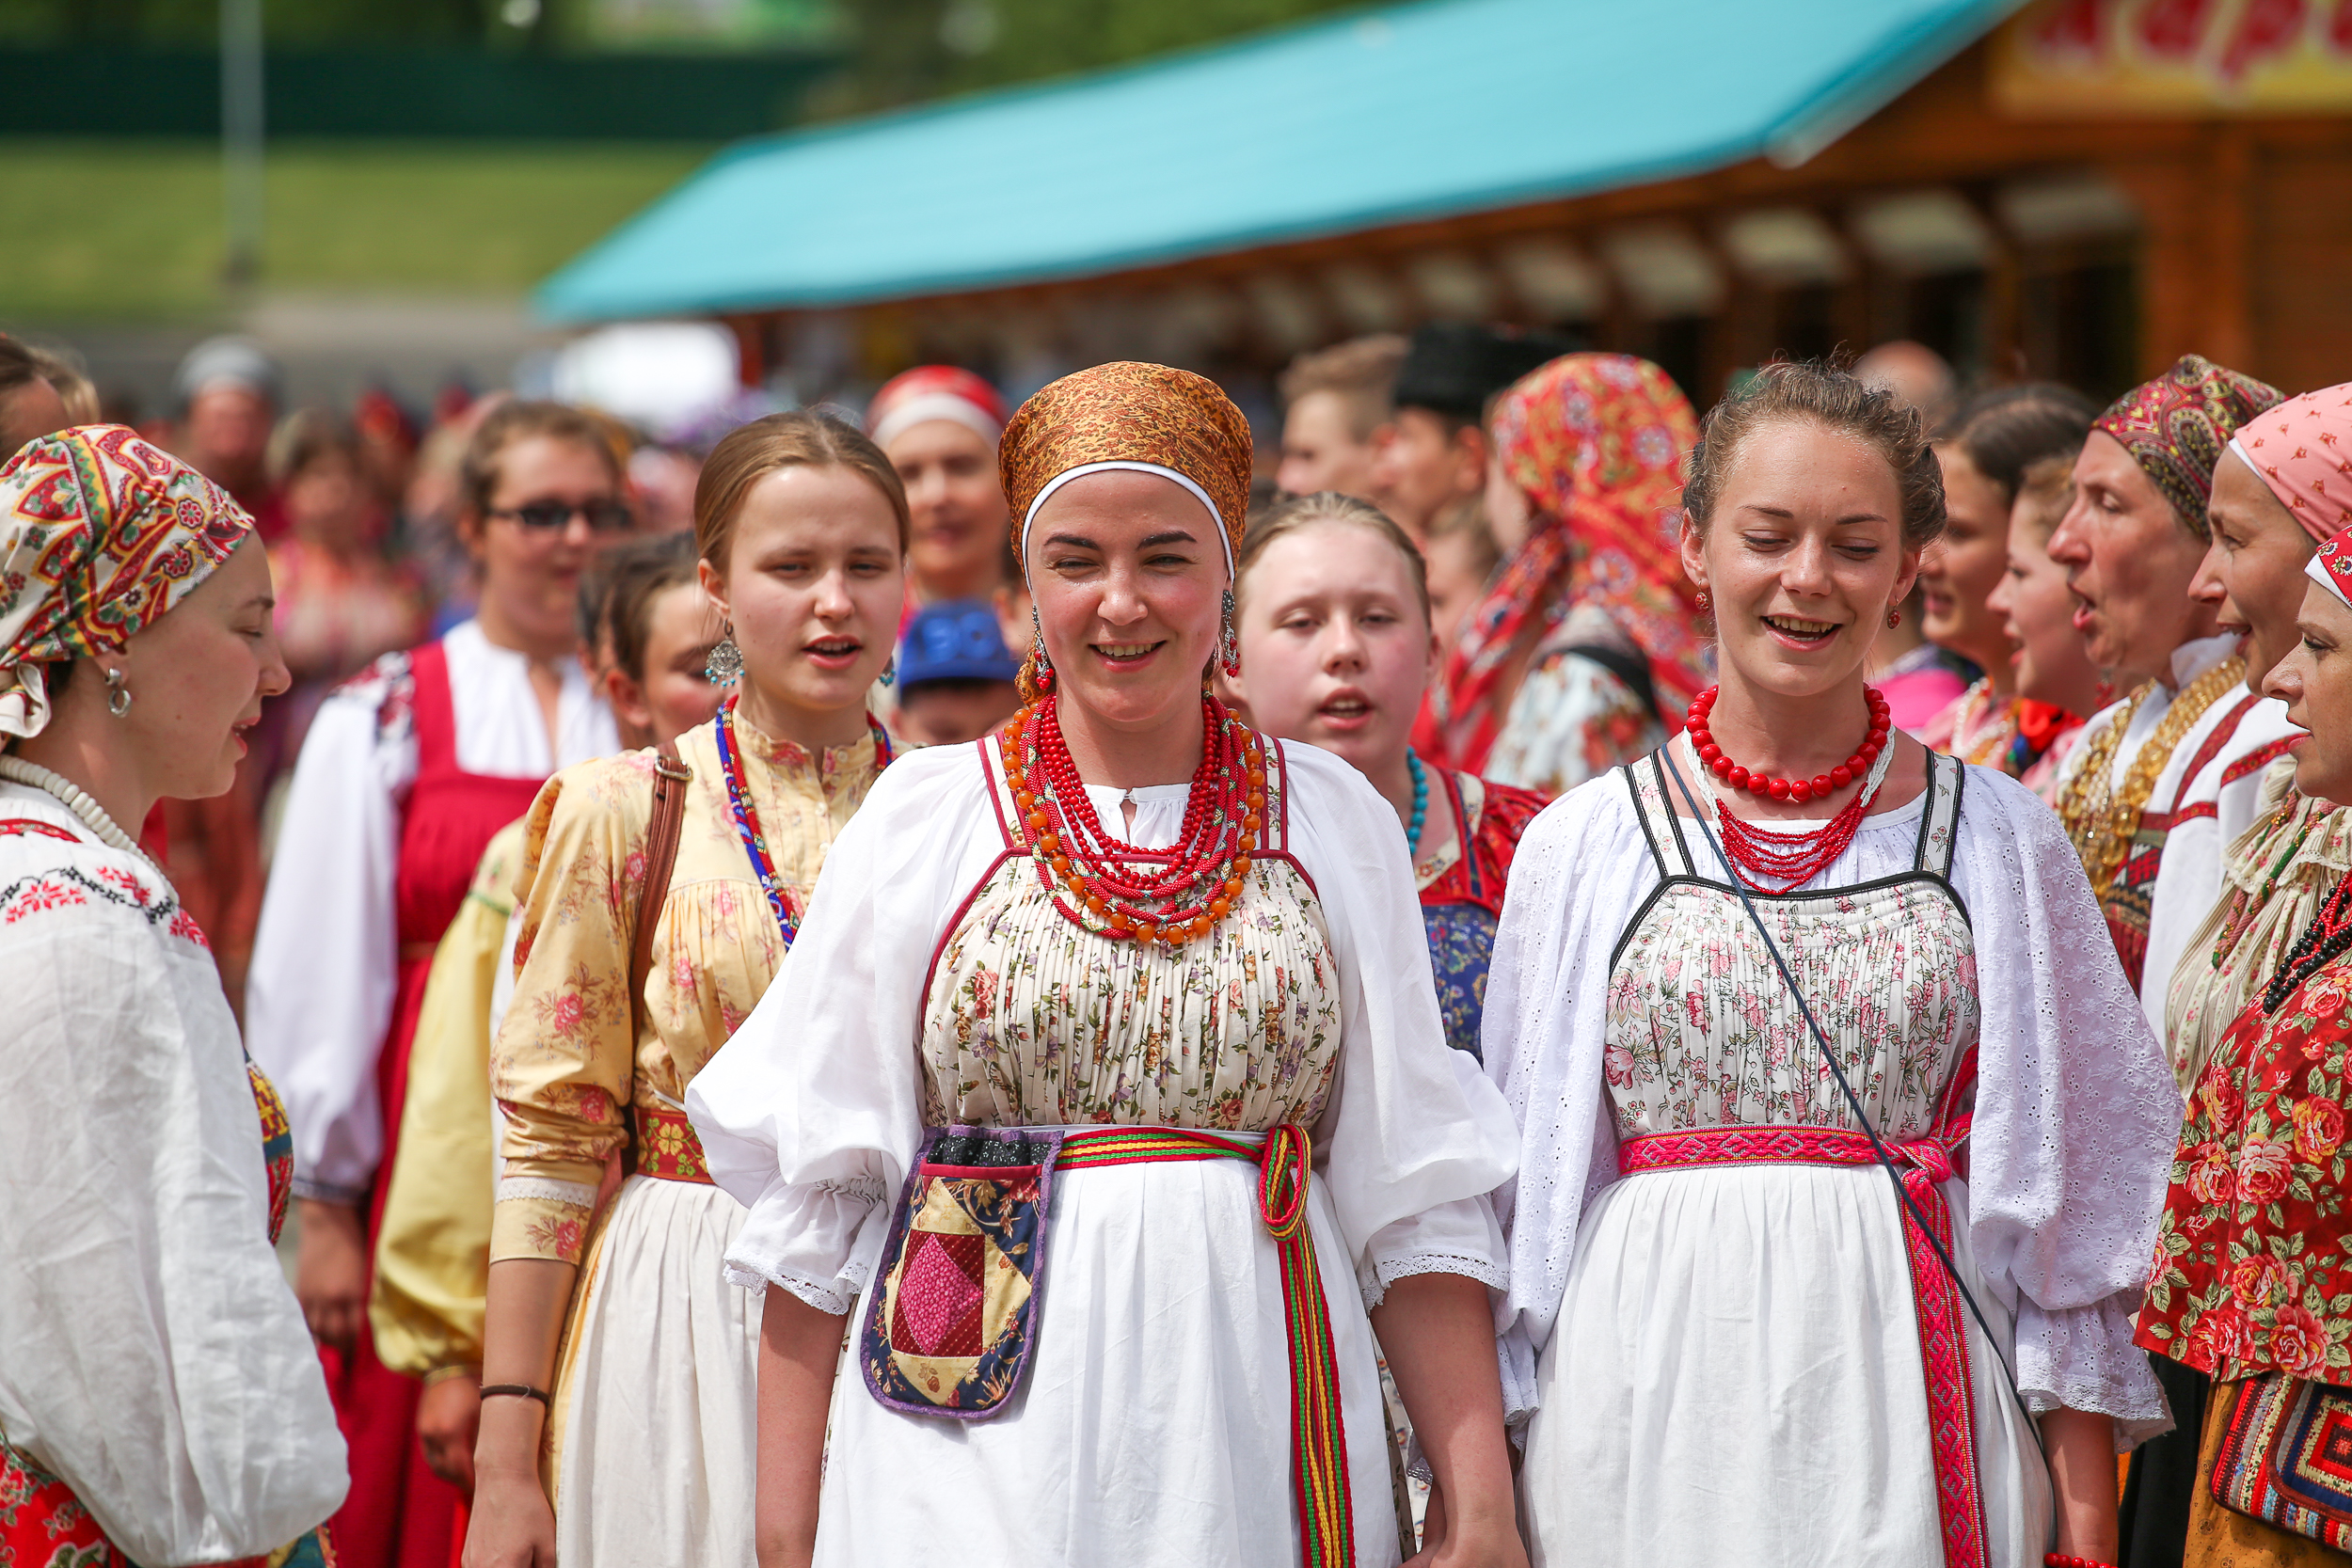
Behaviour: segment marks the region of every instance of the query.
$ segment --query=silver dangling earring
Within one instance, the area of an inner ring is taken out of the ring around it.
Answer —
[[[897,678],[895,648],[879,678],[879,684],[885,688],[894,687]]]
[[[1220,647],[1220,656],[1223,672],[1229,679],[1238,676],[1241,667],[1241,658],[1235,624],[1237,608],[1235,597],[1232,589],[1224,591],[1222,602],[1223,626]]]
[[[119,719],[126,717],[132,708],[133,697],[127,689],[125,673],[119,668],[109,668],[104,673],[105,686],[108,693],[107,707],[110,714]]]
[[[708,680],[719,685],[733,685],[742,677],[744,667],[741,651],[733,638],[731,621],[724,625],[722,639],[712,646],[707,659],[705,673]]]

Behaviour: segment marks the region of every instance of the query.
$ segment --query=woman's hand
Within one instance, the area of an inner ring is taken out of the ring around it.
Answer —
[[[499,1397],[481,1402],[481,1433],[474,1459],[475,1483],[461,1568],[556,1568],[553,1511],[540,1484],[536,1464],[543,1414],[536,1401],[513,1397]]]
[[[757,1370],[757,1476],[755,1528],[758,1568],[807,1568],[813,1560],[828,1412],[844,1334],[844,1319],[805,1304],[784,1288],[771,1284],[765,1291]]]
[[[322,1200],[301,1199],[294,1291],[314,1338],[341,1352],[350,1352],[363,1328],[368,1273],[364,1230],[358,1210],[354,1206]]]
[[[2060,1408],[2042,1418],[2041,1424],[2053,1485],[2058,1552],[2108,1564],[2120,1560],[2120,1540],[2113,1420],[2110,1417]]]
[[[1410,1560],[1414,1568],[1527,1568],[1528,1557],[1517,1527],[1514,1492],[1486,1287],[1474,1280],[1442,1273],[1397,1279],[1373,1315],[1376,1333],[1418,1439],[1437,1478],[1424,1521],[1424,1548]]]
[[[475,1489],[474,1451],[478,1438],[482,1402],[477,1373],[471,1369],[457,1369],[449,1375],[429,1380],[421,1395],[415,1423],[428,1467],[440,1478],[454,1484],[470,1498]]]

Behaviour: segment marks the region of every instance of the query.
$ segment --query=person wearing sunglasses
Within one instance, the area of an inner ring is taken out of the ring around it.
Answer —
[[[1714,406],[1689,464],[1680,561],[1713,612],[1719,684],[1698,694],[1682,736],[1559,800],[1526,830],[1514,863],[1485,1000],[1485,1061],[1523,1126],[1519,1174],[1495,1195],[1512,1259],[1502,1342],[1507,1418],[1525,1427],[1521,1499],[1534,1560],[1587,1564],[2115,1563],[2117,1454],[2170,1424],[2153,1374],[2130,1340],[2180,1101],[2059,822],[2023,784],[1994,769],[1932,754],[1892,725],[1889,700],[1866,681],[1876,641],[1946,522],[1942,475],[1917,413],[1833,368],[1781,363]]]
[[[413,1427],[421,1385],[382,1366],[366,1320],[370,1258],[405,1102],[407,1059],[435,946],[459,908],[489,838],[529,809],[543,782],[559,768],[618,750],[614,718],[580,659],[575,610],[580,578],[597,552],[630,528],[620,460],[604,425],[582,410],[521,400],[496,407],[475,431],[463,462],[459,532],[478,574],[477,611],[435,641],[384,657],[325,702],[309,730],[288,794],[250,969],[247,1025],[252,1054],[283,1084],[294,1134],[299,1230],[295,1290],[321,1351],[352,1456],[352,1490],[335,1526],[346,1568],[446,1568],[459,1492],[429,1470]]]

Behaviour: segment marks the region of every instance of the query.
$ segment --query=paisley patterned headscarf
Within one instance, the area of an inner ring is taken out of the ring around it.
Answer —
[[[2230,440],[2231,447],[2256,473],[2313,540],[2324,543],[2352,524],[2352,382],[2291,398],[2245,423]]]
[[[1182,485],[1206,507],[1220,526],[1229,577],[1247,520],[1252,461],[1251,436],[1245,417],[1215,383],[1190,372],[1149,363],[1113,362],[1073,373],[1044,387],[1024,404],[1005,429],[999,451],[1000,478],[1014,521],[1011,544],[1023,556],[1030,521],[1041,505],[1062,484],[1089,473],[1111,468],[1155,472]]]
[[[2185,527],[2201,539],[2209,534],[2205,515],[2215,466],[2236,429],[2282,401],[2283,394],[2266,384],[2213,364],[2199,355],[2186,355],[2163,374],[2125,393],[2095,420],[2092,427],[2120,442],[2171,506]]]
[[[1625,354],[1579,353],[1555,359],[1516,383],[1499,399],[1492,415],[1494,447],[1505,475],[1527,496],[1536,512],[1529,537],[1502,565],[1470,615],[1430,698],[1421,736],[1454,767],[1475,772],[1483,767],[1502,722],[1495,701],[1502,669],[1533,629],[1538,641],[1578,609],[1598,609],[1633,642],[1649,663],[1659,703],[1673,721],[1709,679],[1694,590],[1682,570],[1677,548],[1683,460],[1698,439],[1696,419],[1687,400],[1661,368]]]
[[[41,665],[72,657],[112,653],[167,612],[224,562],[251,531],[252,522],[222,488],[121,425],[88,425],[37,438],[0,467],[0,735],[27,737],[40,733],[52,715]]]

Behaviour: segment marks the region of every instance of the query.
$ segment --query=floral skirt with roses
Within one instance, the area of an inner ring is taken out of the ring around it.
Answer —
[[[2352,1051],[2352,956],[2312,974],[2272,1015],[2251,1006],[2232,1026],[2192,1093],[2174,1162],[2137,1338],[2140,1344],[2220,1380],[2236,1380],[2276,1370],[2299,1378],[2352,1383],[2352,1223],[2346,1216],[2347,1051]]]

